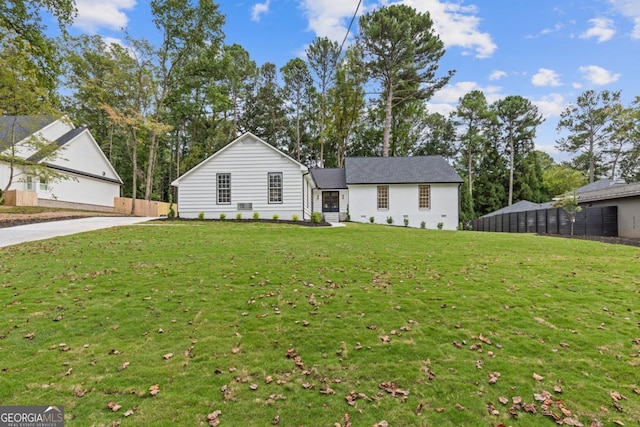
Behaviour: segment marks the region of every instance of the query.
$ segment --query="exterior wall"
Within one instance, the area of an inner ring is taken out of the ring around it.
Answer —
[[[119,180],[118,176],[112,167],[108,160],[95,141],[87,129],[63,147],[60,154],[56,159],[46,162],[66,168],[89,173],[98,176]]]
[[[410,227],[419,227],[422,221],[426,223],[426,228],[435,229],[438,223],[443,222],[443,229],[450,230],[458,229],[459,214],[458,183],[451,184],[430,184],[430,209],[419,209],[418,190],[418,184],[401,184],[389,185],[389,209],[377,210],[377,185],[349,185],[349,206],[351,221],[366,223],[370,222],[370,217],[374,216],[374,223],[381,224],[387,224],[387,217],[392,216],[395,226],[404,226],[404,217],[408,218]]]
[[[312,179],[307,173],[304,180],[304,204],[303,208],[304,212],[304,219],[310,219],[313,211],[313,187],[311,183]]]
[[[61,136],[74,129],[72,125],[62,120],[56,120],[38,131],[34,134],[39,138],[43,138],[49,141],[54,141]],[[16,156],[22,158],[27,158],[34,154],[36,150],[29,144],[16,144]]]
[[[339,215],[340,221],[345,221],[347,217],[349,210],[349,189],[313,189],[313,212],[318,212],[322,213],[322,195],[323,191],[339,191]]]
[[[40,189],[40,184],[36,185],[36,189],[39,199],[51,200],[112,207],[114,206],[114,198],[120,196],[120,185],[118,184],[87,177],[65,173],[61,174],[66,176],[70,179],[61,180],[47,184],[47,190]],[[27,183],[22,183],[25,187]]]
[[[617,199],[611,200],[597,201],[589,203],[590,206],[618,206],[618,236],[628,238],[640,238],[640,197],[631,197],[629,198]]]
[[[178,186],[179,217],[188,218],[197,218],[200,212],[204,212],[205,218],[216,219],[223,213],[230,219],[235,218],[238,212],[245,218],[250,218],[258,211],[260,218],[272,218],[275,213],[282,219],[291,219],[296,214],[300,220],[309,218],[303,215],[305,194],[309,194],[309,188],[300,165],[251,136],[248,136],[223,149],[179,179]],[[283,203],[274,204],[268,203],[268,176],[269,172],[281,172],[283,177]],[[231,173],[231,204],[217,204],[216,173]],[[252,210],[237,210],[238,203],[252,203]]]

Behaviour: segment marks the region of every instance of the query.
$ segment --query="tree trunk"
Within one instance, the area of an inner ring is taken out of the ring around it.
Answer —
[[[513,203],[513,196],[514,174],[514,149],[513,136],[510,129],[509,133],[509,137],[510,159],[510,168],[509,185],[508,206],[511,206]]]
[[[389,157],[389,147],[391,124],[392,114],[392,110],[393,90],[391,82],[389,82],[388,85],[387,100],[386,98],[385,113],[384,129],[383,138],[383,157]]]
[[[146,177],[145,190],[145,200],[149,201],[151,197],[153,181],[153,174],[154,168],[155,154],[158,143],[157,131],[153,130],[151,137],[151,142],[149,152],[147,171]]]
[[[135,131],[134,129],[132,132],[132,140],[133,144],[132,151],[132,167],[133,171],[132,180],[132,202],[130,215],[134,215],[135,209],[135,205],[137,193],[137,143]]]

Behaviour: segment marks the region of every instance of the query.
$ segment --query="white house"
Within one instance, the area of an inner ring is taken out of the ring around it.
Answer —
[[[0,116],[0,189],[4,189],[11,179],[9,190],[33,191],[37,193],[39,201],[45,201],[110,207],[114,207],[114,197],[119,197],[122,181],[86,127],[77,128],[65,118],[57,119],[47,116]],[[28,164],[38,164],[64,178],[49,181],[45,178],[32,173]],[[18,159],[26,166],[15,166],[12,179],[9,163],[11,158]]]
[[[275,214],[281,219],[291,220],[294,216],[301,220],[309,220],[311,215],[311,193],[313,185],[308,168],[251,133],[247,132],[172,182],[178,189],[179,216],[185,218],[197,218],[202,212],[206,218],[217,219],[222,213],[231,220],[239,214],[244,218],[251,218],[256,211],[261,218],[272,218]]]
[[[373,216],[375,224],[387,224],[390,216],[394,225],[403,225],[406,218],[410,227],[419,227],[423,221],[427,228],[436,228],[440,222],[443,229],[457,229],[459,217],[459,186],[463,181],[445,159],[439,156],[347,158],[344,169],[308,168],[250,133],[246,133],[187,172],[172,183],[178,190],[179,216],[186,218],[197,218],[201,212],[207,218],[219,218],[221,213],[232,219],[239,213],[245,218],[251,218],[256,211],[260,218],[270,218],[275,214],[281,219],[291,219],[294,215],[303,220],[309,220],[312,212],[321,212],[328,222],[344,221],[369,222]]]

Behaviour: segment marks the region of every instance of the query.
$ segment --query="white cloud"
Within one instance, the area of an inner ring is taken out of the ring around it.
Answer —
[[[74,21],[73,26],[91,33],[95,33],[98,29],[105,28],[115,30],[126,27],[128,20],[127,16],[124,11],[130,10],[134,8],[136,4],[136,0],[76,0],[77,15]]]
[[[582,74],[584,79],[593,84],[600,86],[609,84],[614,82],[618,80],[621,74],[615,74],[601,67],[593,65],[583,66],[579,67],[579,70]]]
[[[609,0],[613,7],[621,14],[626,17],[630,18],[634,22],[634,27],[630,35],[634,39],[640,39],[640,3],[636,0]]]
[[[588,21],[593,25],[587,31],[580,35],[580,38],[586,39],[591,38],[596,38],[599,43],[612,39],[616,32],[614,25],[612,20],[605,18],[595,18]]]
[[[251,20],[256,22],[260,22],[261,16],[269,12],[270,2],[270,0],[266,0],[266,2],[264,3],[257,3],[252,7],[251,12]]]
[[[507,73],[501,70],[494,70],[489,76],[489,80],[493,81],[498,80],[499,80],[502,78],[507,76]]]
[[[552,93],[537,100],[532,100],[533,103],[538,107],[539,111],[545,119],[553,116],[560,116],[560,114],[566,107],[567,103],[562,95],[557,93]]]
[[[489,105],[505,96],[501,93],[502,88],[498,86],[490,86],[482,87],[476,82],[468,81],[448,85],[436,92],[427,104],[427,107],[430,112],[437,112],[446,115],[455,110],[460,99],[473,90],[479,90],[483,92]]]
[[[560,81],[559,76],[556,72],[550,69],[540,68],[536,74],[532,77],[531,81],[534,86],[551,86],[553,87],[561,85]]]
[[[384,5],[401,3],[411,6],[421,13],[429,12],[434,24],[434,28],[447,48],[456,46],[475,52],[475,57],[484,58],[491,56],[497,48],[490,34],[479,30],[481,21],[477,14],[477,8],[473,6],[464,6],[458,3],[440,0],[401,0],[403,1],[390,2],[382,1]],[[348,25],[359,2],[358,0],[301,0],[301,5],[309,22],[309,29],[315,32],[319,37],[328,37],[333,40],[340,41],[344,38]],[[364,12],[361,8],[360,13]]]

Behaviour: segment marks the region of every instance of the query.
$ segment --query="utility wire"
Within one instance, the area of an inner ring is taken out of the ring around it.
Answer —
[[[343,47],[347,39],[354,21],[356,17],[362,2],[362,0],[359,0],[358,4],[355,10],[348,27],[344,38],[340,46],[340,52],[342,52]]]

